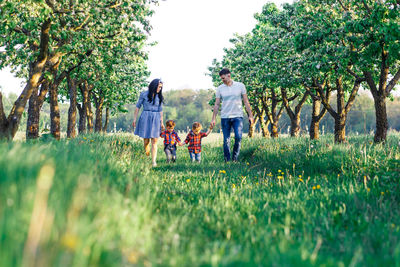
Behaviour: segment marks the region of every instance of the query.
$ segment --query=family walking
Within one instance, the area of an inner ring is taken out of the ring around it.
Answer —
[[[148,90],[141,93],[137,104],[132,125],[135,129],[134,134],[144,139],[144,149],[147,156],[151,155],[153,167],[157,166],[156,160],[157,156],[157,142],[160,137],[164,139],[164,151],[167,158],[167,162],[175,162],[177,145],[182,146],[188,143],[188,149],[191,160],[201,162],[201,139],[209,135],[215,125],[217,114],[221,104],[221,126],[223,134],[223,148],[225,161],[238,161],[241,145],[243,125],[243,112],[242,99],[249,117],[250,124],[254,124],[254,121],[244,84],[232,80],[230,71],[225,68],[218,72],[223,83],[217,88],[215,105],[210,126],[206,132],[202,132],[202,125],[197,122],[193,123],[192,128],[183,143],[176,132],[174,131],[175,123],[173,120],[167,120],[165,129],[163,118],[163,103],[164,99],[162,94],[163,82],[159,79],[153,80],[149,85]],[[230,146],[230,136],[233,128],[235,141],[232,153]],[[139,111],[143,106],[143,110],[138,120],[137,118]]]

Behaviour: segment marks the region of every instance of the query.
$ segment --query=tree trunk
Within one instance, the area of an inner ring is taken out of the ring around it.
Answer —
[[[96,107],[95,120],[95,132],[99,133],[102,132],[103,125],[102,120],[103,114],[104,98],[101,96],[99,96],[99,98],[94,97]]]
[[[50,131],[52,135],[55,139],[60,140],[60,135],[61,137],[60,130],[60,112],[58,102],[58,87],[53,83],[50,87],[49,95],[50,97],[50,121],[51,119]]]
[[[108,126],[109,122],[110,110],[108,106],[106,109],[106,113],[105,122],[103,128],[103,133],[106,133],[107,131]]]
[[[87,129],[89,133],[93,133],[93,115],[91,102],[90,97],[90,91],[88,86],[87,88],[88,98],[86,99],[87,103],[86,101],[87,124]]]
[[[260,119],[260,124],[262,136],[265,138],[269,138],[270,137],[270,133],[268,129],[268,127],[270,123],[270,121],[268,120],[262,119],[261,121]]]
[[[0,139],[5,139],[12,140],[16,133],[18,129],[22,115],[24,111],[26,104],[33,92],[38,88],[42,74],[44,70],[48,57],[49,38],[49,33],[51,25],[51,20],[46,20],[43,24],[41,28],[40,45],[40,52],[38,58],[30,67],[30,73],[28,82],[24,89],[14,104],[8,118],[5,117],[4,109],[2,103],[0,106]]]
[[[282,101],[285,108],[289,117],[291,122],[290,133],[292,137],[298,137],[300,134],[300,116],[302,108],[305,103],[307,99],[309,94],[308,91],[305,91],[302,98],[297,105],[296,104],[294,111],[290,106],[290,102],[294,100],[298,97],[298,94],[297,94],[290,98],[288,98],[287,93],[285,88],[281,88]]]
[[[272,123],[271,124],[271,137],[274,138],[278,138],[279,136],[278,123],[276,122]]]
[[[346,141],[346,122],[347,114],[342,114],[340,117],[340,115],[335,118],[335,124],[334,131],[335,139],[335,143],[342,143]]]
[[[79,132],[82,133],[84,132],[91,133],[93,132],[93,116],[91,106],[90,93],[90,89],[89,85],[87,81],[85,81],[85,82],[79,85],[82,97],[82,104],[81,106],[83,110],[81,111],[80,109],[80,115]],[[87,124],[84,127],[83,123]]]
[[[257,115],[254,119],[254,123],[251,125],[249,125],[249,130],[248,137],[250,138],[254,137],[254,133],[256,124],[258,120],[258,119]]]
[[[321,102],[319,98],[317,97],[312,97],[313,103],[312,120],[311,118],[310,132],[309,132],[311,141],[312,140],[318,140],[320,135],[319,129],[319,125],[322,118],[326,115],[327,109],[323,108],[321,112]],[[328,101],[329,103],[329,99],[328,97]]]
[[[67,138],[75,138],[76,136],[76,123],[77,95],[77,87],[76,80],[68,75],[67,78],[69,93],[70,105],[68,113],[68,119],[67,134]]]
[[[83,104],[78,104],[77,106],[79,113],[79,123],[78,128],[79,134],[85,134],[86,130],[86,123],[87,119],[85,110],[83,106]]]
[[[292,137],[299,137],[300,135],[300,113],[297,113],[294,118],[291,119],[291,123],[290,134]]]
[[[37,94],[37,90],[32,94],[29,100],[28,114],[26,134],[26,139],[35,139],[39,137],[40,112],[49,89],[49,83],[48,81],[44,81],[41,86],[41,88],[39,94]]]
[[[376,130],[374,138],[374,142],[378,143],[386,141],[388,128],[388,123],[386,107],[386,97],[381,95],[378,95],[374,97],[374,101],[376,118]]]

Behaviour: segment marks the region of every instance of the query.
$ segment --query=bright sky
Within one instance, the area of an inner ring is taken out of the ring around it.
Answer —
[[[223,48],[230,45],[229,41],[235,33],[244,34],[252,30],[256,22],[254,14],[262,11],[262,7],[269,1],[267,0],[168,0],[160,3],[152,20],[153,29],[152,34],[152,40],[158,41],[158,45],[150,49],[149,67],[151,71],[151,79],[161,77],[164,82],[164,89],[182,89],[186,88],[197,89],[207,89],[213,87],[211,78],[205,75],[214,58],[221,59],[223,54]],[[286,2],[292,2],[292,0],[273,0],[278,6]]]
[[[236,33],[243,34],[251,31],[256,22],[253,15],[261,11],[263,6],[268,0],[169,0],[161,2],[159,6],[155,8],[155,13],[151,19],[152,30],[151,41],[157,41],[158,45],[149,49],[150,55],[148,65],[151,72],[150,79],[162,77],[165,90],[186,88],[197,89],[204,89],[213,88],[211,78],[205,75],[214,58],[221,59],[223,54],[223,48],[229,46],[229,40]],[[8,68],[0,71],[0,90],[6,93],[12,92],[20,94],[25,81],[15,78]],[[278,5],[293,0],[272,0]]]

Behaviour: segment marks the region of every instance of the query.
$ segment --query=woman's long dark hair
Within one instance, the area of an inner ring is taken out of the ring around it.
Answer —
[[[161,79],[154,79],[149,85],[148,102],[153,104],[154,106],[155,102],[155,98],[156,94],[158,95],[160,101],[159,104],[160,106],[162,102],[163,103],[164,98],[162,94],[162,87],[159,93],[157,93],[157,89],[160,82],[161,83],[162,83]]]

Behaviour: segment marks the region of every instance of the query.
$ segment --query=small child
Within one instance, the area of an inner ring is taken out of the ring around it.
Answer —
[[[162,131],[161,135],[160,136],[165,139],[164,140],[164,151],[166,155],[167,161],[167,163],[174,162],[176,161],[176,145],[177,143],[181,146],[185,145],[181,143],[181,140],[176,132],[174,131],[175,123],[173,120],[168,120],[166,123],[166,130]]]
[[[197,161],[199,164],[201,161],[201,139],[204,137],[208,136],[212,129],[211,125],[207,132],[199,132],[202,130],[202,126],[199,122],[195,122],[192,126],[192,129],[188,134],[185,141],[186,144],[190,143],[189,144],[188,148],[190,156],[192,162]]]

